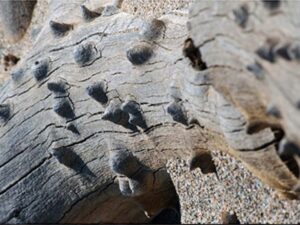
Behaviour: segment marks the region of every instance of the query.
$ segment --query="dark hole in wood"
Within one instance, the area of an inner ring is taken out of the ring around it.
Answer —
[[[275,142],[275,147],[281,160],[282,160],[291,172],[298,178],[300,177],[300,170],[299,166],[296,160],[295,159],[295,155],[299,154],[300,151],[299,150],[298,146],[292,142],[288,141],[286,141],[284,145],[282,142],[285,134],[283,130],[281,129],[274,129],[273,132],[275,136],[276,144]]]
[[[10,54],[8,54],[3,57],[4,70],[7,71],[8,71],[8,68],[12,66],[15,66],[18,62],[20,59],[21,58],[14,56],[16,55]]]
[[[204,153],[200,153],[194,156],[189,163],[189,166],[191,171],[197,168],[200,168],[202,173],[205,174],[213,173],[217,173],[216,167],[213,161],[211,154],[208,152],[202,152]]]
[[[293,155],[280,155],[281,160],[282,160],[291,172],[298,178],[299,178],[299,166]]]
[[[173,187],[174,193],[173,197],[169,200],[168,204],[169,205],[164,208],[162,208],[154,214],[152,215],[151,216],[149,223],[150,224],[181,224],[181,213],[180,200],[178,195],[174,186]],[[172,181],[171,181],[173,185],[174,185]]]
[[[20,59],[21,58],[14,56],[16,55],[10,54],[8,54],[4,56],[4,59],[5,63],[9,63],[7,64],[11,63],[13,65],[17,64],[17,63]]]
[[[279,0],[262,0],[264,7],[268,9],[269,10],[275,10],[279,8],[281,4],[281,1]]]
[[[190,59],[191,63],[193,68],[197,70],[203,70],[207,69],[207,65],[206,64],[202,59],[201,53],[199,49],[200,48],[195,47],[192,39],[191,38],[187,38],[184,43],[183,52],[184,56]]]
[[[276,128],[271,128],[272,131],[275,137],[275,148],[277,149],[279,148],[279,144],[280,140],[284,137],[284,132],[283,130],[279,128],[280,129]]]
[[[151,219],[150,224],[181,224],[180,219],[180,214],[178,210],[173,208],[165,208],[156,215]]]

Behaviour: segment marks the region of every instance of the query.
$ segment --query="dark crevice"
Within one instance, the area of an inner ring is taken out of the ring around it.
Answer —
[[[66,49],[67,48],[73,47],[80,44],[81,43],[86,40],[94,36],[101,36],[102,39],[104,37],[108,34],[104,33],[106,29],[106,27],[103,32],[99,32],[91,34],[78,41],[73,44],[60,47],[56,48],[50,50],[49,52],[54,52]]]
[[[181,224],[180,221],[180,214],[176,209],[172,208],[167,208],[163,209],[158,213],[151,219],[150,224]]]
[[[249,149],[239,149],[237,150],[245,152],[250,151],[261,151],[259,150],[263,151],[267,149],[266,148],[277,143],[277,140],[273,140],[271,141],[266,143],[262,145],[255,148]]]
[[[262,0],[263,4],[263,6],[267,9],[273,11],[271,10],[275,10],[279,8],[281,4],[280,0]]]
[[[280,128],[281,129],[272,129],[272,131],[275,137],[275,142],[274,140],[276,150],[280,158],[290,171],[292,173],[298,178],[300,177],[300,166],[294,156],[300,154],[300,149],[297,145],[292,142],[286,139],[284,130]]]
[[[161,123],[157,124],[150,126],[141,133],[143,133],[148,134],[157,128],[163,126],[163,125],[164,124]],[[139,134],[134,134],[131,136],[136,136]]]
[[[158,209],[158,211],[153,214],[149,222],[151,224],[181,224],[181,216],[180,201],[172,180],[169,174],[166,172],[169,177],[171,184],[171,190],[168,186],[168,189],[160,187],[160,193],[162,196],[163,194],[162,199],[168,198],[170,199],[166,202],[166,205],[162,208]],[[165,168],[158,168],[157,170],[153,172],[155,179],[156,177],[156,173],[159,171],[163,170]],[[170,192],[174,192],[173,196],[171,199],[170,196]],[[164,198],[164,194],[168,195]],[[153,184],[155,184],[156,180],[156,178],[154,182]]]
[[[183,53],[185,57],[189,58],[189,59],[191,62],[193,68],[201,71],[207,69],[207,65],[206,64],[202,59],[201,53],[199,49],[195,47],[192,39],[190,38],[189,38],[185,40],[183,49]]]
[[[298,166],[297,162],[293,156],[289,155],[281,155],[280,157],[282,161],[283,161],[290,171],[291,172],[298,178],[300,177],[299,174],[300,176],[299,171],[300,173],[299,168],[299,164]]]
[[[193,156],[189,162],[189,167],[190,171],[191,171],[197,168],[200,168],[202,173],[205,174],[213,173],[217,174],[217,172],[216,167],[213,161],[213,159],[210,153],[211,152],[199,152]]]
[[[294,143],[288,140],[287,139],[283,130],[281,129],[279,130],[273,131],[276,141],[275,145],[278,155],[283,162],[294,176],[298,178],[300,177],[300,166],[295,158],[296,154],[298,157],[300,154],[300,148]]]
[[[283,129],[279,128],[281,129],[273,129],[275,128],[271,129],[274,135],[275,139],[275,148],[278,149],[279,147],[279,145],[280,139],[281,141],[284,136],[284,132]]]

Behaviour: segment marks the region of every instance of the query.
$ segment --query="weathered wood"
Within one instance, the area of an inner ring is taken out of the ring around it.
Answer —
[[[87,21],[82,11],[82,4],[94,11],[92,2],[77,1],[67,2],[53,0],[50,4],[51,15],[46,22],[29,54],[18,63],[18,76],[12,74],[12,79],[3,85],[0,91],[0,103],[9,107],[9,116],[3,120],[0,129],[0,221],[6,223],[50,223],[143,222],[154,221],[163,209],[170,208],[177,210],[178,200],[174,187],[165,167],[168,160],[173,157],[190,158],[191,170],[205,157],[207,173],[215,171],[209,152],[216,149],[230,154],[243,162],[246,168],[285,198],[299,198],[299,192],[295,188],[300,180],[295,170],[300,167],[292,161],[293,154],[284,157],[278,153],[279,143],[285,138],[299,147],[299,136],[297,71],[299,56],[296,42],[298,35],[295,2],[286,1],[278,7],[266,7],[262,1],[242,2],[196,1],[192,4],[189,14],[185,11],[170,12],[154,20],[145,20],[123,12],[121,2],[109,3],[103,9],[105,13]],[[275,104],[281,115],[275,116],[266,112],[270,103]],[[53,31],[52,20],[59,24],[60,35]],[[262,47],[262,53],[256,53]]]
[[[12,42],[15,42],[21,39],[25,33],[27,29],[30,24],[33,11],[34,7],[36,3],[36,0],[3,0],[5,1],[0,1],[0,19],[3,30],[4,28],[4,33],[7,38]]]

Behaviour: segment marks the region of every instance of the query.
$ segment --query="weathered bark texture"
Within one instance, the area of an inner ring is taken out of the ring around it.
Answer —
[[[298,11],[300,4],[293,1],[270,2],[262,1],[194,1],[189,10],[169,10],[159,18],[146,20],[122,11],[122,1],[98,5],[94,2],[81,0],[63,1],[54,0],[49,2],[50,16],[38,36],[30,53],[22,59],[11,73],[11,78],[0,90],[0,115],[2,122],[0,133],[0,222],[5,223],[95,223],[161,222],[169,214],[176,222],[179,218],[178,196],[165,166],[169,159],[177,157],[189,160],[190,169],[200,167],[203,173],[218,173],[219,167],[215,167],[210,151],[217,150],[237,158],[256,177],[276,191],[279,197],[286,199],[299,199],[299,193],[299,116],[299,74],[297,70],[300,56]]]
[[[1,11],[0,16],[0,20],[3,27],[6,31],[5,34],[7,37],[11,42],[15,42],[21,39],[25,33],[30,23],[33,10],[36,3],[36,0],[25,1],[13,0],[2,0],[4,1],[0,1],[0,9]]]

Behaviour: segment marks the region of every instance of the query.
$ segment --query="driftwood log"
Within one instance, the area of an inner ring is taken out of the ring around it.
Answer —
[[[300,76],[298,71],[300,56],[298,1],[196,1],[192,3],[189,11],[171,11],[160,17],[146,20],[122,11],[122,1],[114,1],[101,7],[84,0],[64,1],[52,0],[49,4],[50,15],[38,36],[30,53],[22,58],[11,72],[11,78],[0,88],[0,153],[0,223],[7,223],[114,223],[143,222],[162,223],[167,218],[173,222],[179,222],[180,208],[176,191],[166,168],[167,161],[174,157],[189,159],[190,170],[200,166],[203,173],[217,172],[212,160],[211,151],[216,150],[229,154],[241,161],[250,172],[268,186],[276,190],[278,199],[299,199],[300,95]]]

